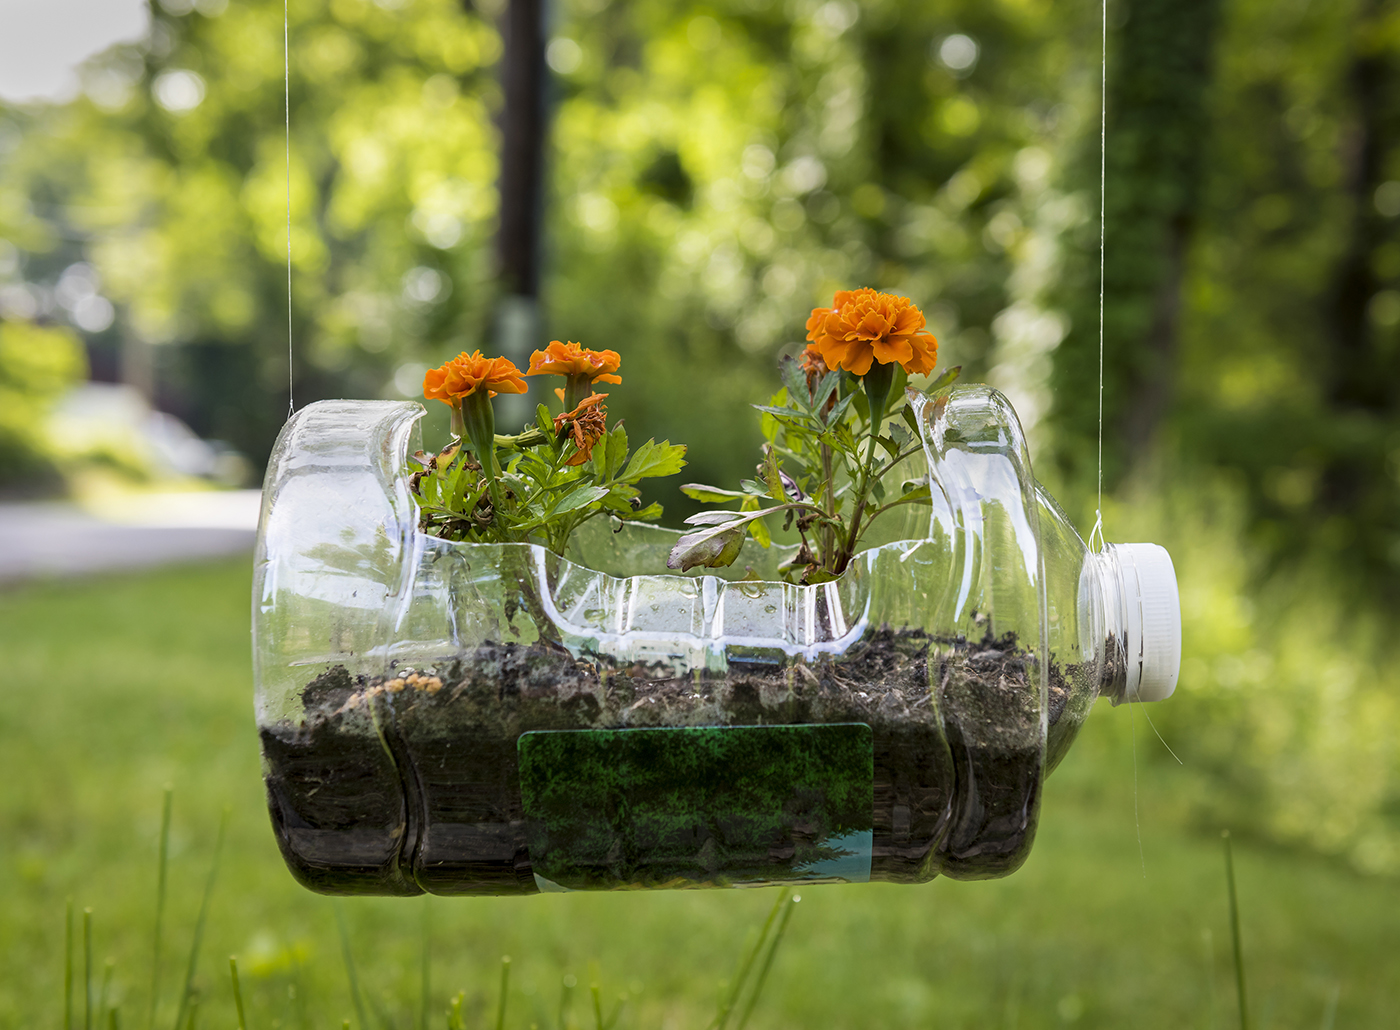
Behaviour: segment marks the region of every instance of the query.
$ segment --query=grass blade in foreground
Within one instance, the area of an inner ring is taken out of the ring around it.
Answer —
[[[64,1030],[72,1030],[72,999],[73,977],[73,904],[70,896],[66,901],[65,970],[64,976],[65,992],[64,1013]]]
[[[192,941],[178,1010],[174,1026],[175,1030],[181,1030],[188,1012],[193,1017],[191,1010],[193,983],[214,886],[217,875],[229,817],[229,809],[225,808],[222,814],[213,858],[203,894]]]
[[[348,932],[345,922],[342,907],[337,900],[334,907],[352,999],[361,1030],[370,1030],[361,995]]]
[[[757,940],[739,968],[733,985],[721,1004],[720,1009],[712,1026],[717,1030],[725,1030],[730,1016],[746,982],[756,958],[761,951],[779,912],[789,895],[789,888],[781,888],[778,897],[765,922]]]
[[[507,1003],[507,993],[511,960],[509,956],[502,956],[500,992],[498,1004],[496,1023],[496,1030],[503,1030]]]
[[[233,994],[236,1008],[238,1030],[247,1030],[243,1000],[241,994],[236,958],[231,956],[229,960]]]
[[[762,992],[777,949],[783,937],[794,907],[801,899],[801,895],[795,895],[784,907],[782,917],[767,953],[752,991],[738,1023],[738,1030],[744,1030]]]
[[[162,927],[166,896],[168,862],[173,793],[173,787],[166,786],[164,793],[159,848],[157,893],[153,942],[153,952],[147,1030],[153,1029],[158,999],[158,985],[162,939]]]
[[[93,1011],[94,1005],[92,971],[92,918],[93,910],[89,907],[85,907],[83,913],[84,976],[85,1030],[93,1030]]]
[[[1240,1024],[1241,1030],[1248,1030],[1249,1024],[1245,972],[1243,959],[1232,851],[1229,830],[1222,832],[1224,848],[1234,961],[1236,977]]]

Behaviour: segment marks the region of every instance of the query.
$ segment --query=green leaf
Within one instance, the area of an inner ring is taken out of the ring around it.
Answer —
[[[732,528],[725,526],[714,527],[681,536],[667,558],[667,567],[684,571],[700,566],[712,568],[729,566],[737,559],[746,537],[746,528],[740,525]]]
[[[901,500],[913,503],[931,500],[931,490],[927,480],[911,480],[903,482]]]
[[[640,446],[632,457],[620,479],[627,482],[634,482],[640,479],[667,476],[678,473],[685,465],[684,456],[686,452],[686,445],[671,445],[668,440],[658,444],[653,440],[649,440]]]
[[[877,441],[884,450],[893,458],[897,458],[900,453],[900,448],[894,440],[886,436],[878,436]]]
[[[625,484],[616,483],[612,484],[603,500],[604,507],[621,514],[632,514],[632,501],[641,494],[636,488]]]
[[[920,432],[917,416],[912,405],[907,404],[901,409],[900,414],[912,433],[917,436]]]
[[[926,393],[933,393],[951,385],[960,375],[962,366],[955,366],[946,370],[926,388]]]
[[[625,521],[634,521],[645,520],[649,521],[659,519],[663,513],[663,506],[658,503],[655,502],[637,511],[624,516]]]
[[[768,495],[777,504],[786,503],[787,498],[776,455],[770,448],[765,454],[763,468],[764,478],[768,488]]]
[[[729,490],[702,484],[691,483],[682,485],[679,490],[686,496],[704,503],[723,503],[727,501],[744,498],[746,494],[742,491]]]
[[[773,544],[771,534],[763,518],[758,518],[751,521],[748,526],[749,533],[762,548],[767,549]]]
[[[750,406],[757,410],[774,416],[780,419],[791,419],[795,421],[806,420],[809,416],[805,411],[791,406],[780,407],[769,405],[754,404]]]
[[[610,441],[610,433],[604,433],[594,443],[590,460],[596,476],[599,480],[607,478],[608,458],[608,452]]]
[[[744,517],[743,513],[730,510],[713,511],[701,512],[688,517],[684,521],[687,525],[706,526],[721,525]]]
[[[807,412],[811,410],[805,373],[801,367],[801,363],[793,356],[783,357],[779,362],[780,377],[784,385],[790,403],[802,406]]]
[[[627,460],[629,448],[628,437],[622,422],[618,422],[609,433],[608,456],[607,467],[605,478],[613,479],[624,466]]]
[[[591,485],[584,485],[578,487],[563,497],[554,508],[553,514],[559,514],[582,507],[600,499],[608,493],[608,488]]]
[[[830,396],[840,385],[841,377],[839,371],[832,371],[827,373],[817,385],[815,396],[812,406],[812,411],[819,411],[827,402]],[[845,405],[838,402],[838,407],[844,410]]]
[[[519,476],[512,474],[506,474],[500,477],[501,482],[506,488],[514,493],[518,499],[522,500],[528,496],[529,492],[529,487],[525,480]]]
[[[892,423],[889,428],[889,433],[891,437],[895,442],[899,450],[902,451],[908,447],[913,440],[913,436],[904,426],[897,423]]]
[[[826,420],[825,425],[832,425],[839,421],[851,404],[860,394],[853,393],[847,395],[841,399],[825,417]]]
[[[555,432],[551,415],[549,409],[545,404],[542,403],[537,406],[536,413],[536,426],[544,433],[552,437]]]

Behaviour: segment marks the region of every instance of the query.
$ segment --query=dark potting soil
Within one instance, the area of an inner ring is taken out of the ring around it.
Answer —
[[[335,667],[303,689],[304,722],[265,726],[262,741],[269,805],[282,852],[299,880],[316,891],[350,894],[530,894],[538,890],[529,842],[543,839],[521,800],[520,735],[541,730],[607,730],[660,727],[869,726],[873,768],[872,810],[867,825],[871,881],[922,882],[939,873],[965,879],[1005,875],[1024,861],[1034,834],[1043,769],[1038,692],[1031,681],[1032,659],[1012,638],[934,641],[921,632],[882,629],[859,656],[787,666],[731,662],[727,674],[713,678],[651,678],[642,667],[603,671],[544,641],[529,645],[487,643],[449,666],[368,679]],[[735,835],[721,813],[685,830],[694,852],[653,863],[617,843],[582,874],[589,886],[706,886],[730,882],[737,859],[717,843]],[[776,880],[812,851],[821,809],[795,796],[770,802],[790,813],[749,869]],[[1049,750],[1058,758],[1081,717],[1061,719],[1071,695],[1069,681],[1052,660],[1049,671]],[[738,768],[727,784],[705,789],[724,791],[746,778]],[[607,819],[626,821],[629,813],[608,810]]]

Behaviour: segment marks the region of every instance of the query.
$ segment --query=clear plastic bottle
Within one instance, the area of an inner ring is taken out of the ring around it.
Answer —
[[[664,560],[677,534],[657,527],[586,524],[562,558],[534,545],[453,544],[418,532],[405,455],[417,449],[417,403],[325,401],[299,411],[282,432],[267,473],[253,587],[256,705],[272,821],[289,868],[306,886],[328,893],[515,894],[542,890],[924,880],[1002,876],[1024,862],[1034,836],[1043,779],[1064,756],[1095,699],[1162,700],[1174,689],[1180,657],[1179,605],[1170,557],[1154,544],[1119,545],[1091,554],[1058,506],[1034,480],[1019,423],[1004,396],[978,385],[915,398],[924,451],[889,473],[890,487],[928,477],[933,503],[875,525],[881,535],[836,582],[802,587],[776,581],[783,552],[750,545],[736,566],[713,575],[667,575]]]

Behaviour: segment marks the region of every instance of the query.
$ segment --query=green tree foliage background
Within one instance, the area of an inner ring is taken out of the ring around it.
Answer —
[[[1153,714],[1187,760],[1185,799],[1200,815],[1339,854],[1369,870],[1400,869],[1400,682],[1384,649],[1400,597],[1400,4],[1392,0],[1112,0],[1108,12],[1104,459],[1109,537],[1160,539],[1173,550],[1183,587],[1187,651],[1179,697]],[[870,285],[908,295],[926,310],[945,361],[1008,392],[1028,428],[1041,476],[1088,528],[1098,463],[1099,5],[1087,0],[561,0],[551,11],[552,119],[546,209],[545,335],[621,351],[624,383],[609,399],[634,434],[688,442],[694,479],[727,482],[753,467],[759,433],[745,406],[773,390],[773,358],[801,340],[806,313],[841,286]],[[0,111],[0,311],[9,321],[65,322],[54,287],[77,262],[92,266],[116,312],[111,327],[83,333],[96,371],[149,362],[161,404],[261,460],[287,409],[286,176],[282,112],[281,3],[161,0],[149,39],[89,61],[82,94],[67,104]],[[412,396],[427,364],[491,342],[500,0],[292,0],[290,16],[293,375],[297,405],[325,396]]]

